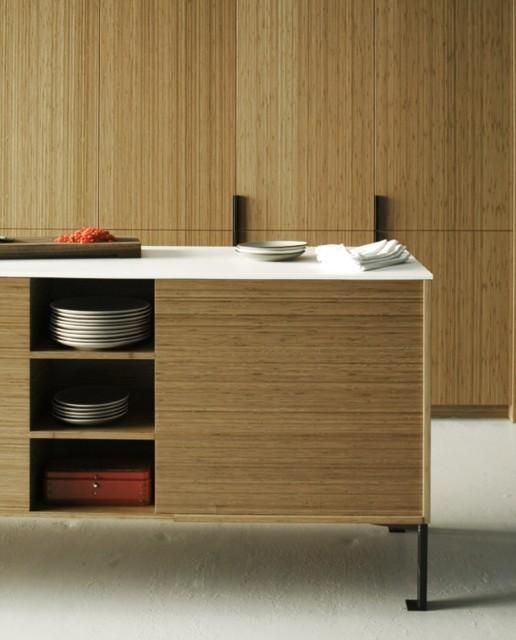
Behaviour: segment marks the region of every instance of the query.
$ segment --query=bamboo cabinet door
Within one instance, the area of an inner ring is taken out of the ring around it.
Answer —
[[[17,279],[1,278],[0,283],[0,375],[1,385],[0,408],[0,468],[2,472],[2,481],[0,485],[0,513],[25,512],[29,509],[29,362],[28,356],[29,344],[29,282],[25,279]]]
[[[3,233],[44,235],[97,223],[98,195],[98,158],[99,0],[1,0],[0,5],[0,155],[0,219]]]
[[[513,4],[512,0],[469,1],[465,0],[375,0],[375,192],[382,197],[378,224],[388,238],[398,238],[434,273],[432,364],[432,403],[446,413],[462,407],[501,414],[511,402],[509,396],[512,300],[510,278],[512,258],[513,173]]]
[[[100,221],[103,226],[142,237],[152,244],[177,243],[212,244],[230,240],[231,220],[231,199],[235,191],[235,88],[236,0],[101,0],[100,123]]]
[[[422,518],[423,514],[423,357],[422,282],[372,282],[158,281],[156,285],[156,508],[158,513],[197,515],[291,517],[361,518],[369,520]]]
[[[469,0],[376,0],[375,33],[375,193],[386,198],[381,213],[381,228],[385,230],[422,230],[435,231],[510,230],[512,226],[512,0],[493,0],[474,2]]]
[[[237,166],[236,191],[245,197],[245,222],[249,239],[259,239],[262,231],[270,238],[282,233],[316,242],[335,241],[336,232],[353,231],[367,232],[373,229],[373,69],[373,0],[237,0],[237,129],[236,144]],[[313,231],[335,233],[316,238],[311,235]]]

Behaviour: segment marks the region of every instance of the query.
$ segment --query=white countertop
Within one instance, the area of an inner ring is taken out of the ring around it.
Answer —
[[[285,262],[261,262],[238,256],[232,247],[160,247],[143,247],[142,258],[76,259],[62,259],[0,260],[0,277],[44,278],[139,279],[218,279],[299,280],[430,280],[434,276],[420,263],[415,258],[406,263],[377,270],[363,272],[357,267],[348,267],[337,270],[317,262],[312,247],[299,259]]]

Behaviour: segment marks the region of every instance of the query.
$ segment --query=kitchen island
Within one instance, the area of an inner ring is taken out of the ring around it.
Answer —
[[[142,259],[13,260],[0,262],[0,357],[2,378],[0,448],[3,482],[0,488],[0,513],[14,515],[84,517],[157,517],[194,521],[300,522],[352,522],[417,527],[419,538],[420,582],[416,608],[426,608],[426,535],[430,516],[429,439],[429,303],[431,274],[417,261],[366,273],[354,268],[331,269],[316,262],[312,249],[296,261],[274,263],[258,262],[238,256],[231,247],[144,247]],[[89,295],[129,295],[148,300],[154,307],[154,338],[127,350],[80,351],[51,342],[48,331],[49,303],[56,298]],[[142,507],[61,507],[45,504],[40,483],[47,460],[70,460],[80,453],[94,463],[97,457],[116,456],[121,464],[136,457],[147,461],[154,469],[154,504]],[[109,426],[74,429],[50,417],[50,397],[66,384],[122,383],[130,389],[133,404],[127,416]]]

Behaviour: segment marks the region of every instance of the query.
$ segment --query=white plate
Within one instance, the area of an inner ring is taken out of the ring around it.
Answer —
[[[124,407],[115,411],[99,413],[90,413],[86,414],[70,412],[65,412],[57,411],[54,407],[52,410],[53,415],[57,417],[62,417],[74,419],[85,419],[89,420],[94,419],[102,419],[120,415],[128,412],[128,407]]]
[[[75,339],[69,339],[54,337],[54,340],[62,345],[84,350],[107,349],[116,348],[126,346],[140,342],[149,338],[151,334],[150,333],[142,337],[124,340],[110,341],[105,341],[101,342],[97,341],[79,341]]]
[[[131,298],[111,296],[85,296],[83,297],[78,297],[55,300],[50,303],[50,307],[58,313],[68,315],[77,315],[82,316],[86,315],[101,316],[116,314],[124,315],[128,314],[145,312],[151,309],[151,305],[148,301],[136,298]]]
[[[54,400],[52,402],[52,406],[57,410],[63,412],[71,411],[84,413],[89,412],[96,412],[117,411],[126,406],[128,406],[128,399],[122,399],[122,400],[108,404],[95,404],[79,406],[72,404],[67,404]]]
[[[286,261],[296,259],[303,255],[305,251],[303,250],[298,252],[292,253],[263,254],[256,254],[239,252],[237,251],[238,254],[245,259],[251,260],[262,261]]]
[[[53,401],[65,404],[79,408],[88,408],[92,406],[97,407],[103,406],[108,407],[117,403],[129,401],[130,393],[125,388],[115,385],[97,385],[82,385],[70,386],[55,393],[53,397]]]
[[[70,312],[51,309],[51,316],[70,321],[78,321],[82,322],[87,321],[100,321],[104,320],[109,321],[122,321],[126,319],[134,319],[146,317],[151,315],[152,311],[153,310],[149,309],[143,311],[125,312],[117,312],[93,313]]]
[[[96,320],[80,321],[71,321],[52,316],[49,322],[57,327],[74,329],[77,328],[99,329],[110,328],[128,328],[146,326],[152,323],[152,318],[148,316],[136,319],[125,319],[121,321],[117,321],[113,322],[105,320],[100,321]]]
[[[64,413],[53,409],[52,413],[55,417],[77,419],[85,420],[102,419],[113,417],[124,414],[128,412],[128,408],[123,408],[123,409],[115,411],[96,414],[88,414],[68,413]]]
[[[284,251],[294,251],[304,249],[306,248],[307,243],[302,241],[282,241],[279,240],[275,241],[265,241],[241,243],[237,245],[236,249],[245,253],[274,253]]]
[[[81,344],[90,344],[97,343],[100,345],[116,342],[125,343],[129,344],[135,341],[138,341],[146,339],[150,337],[150,333],[144,333],[127,336],[114,336],[110,337],[92,336],[55,334],[53,333],[49,335],[53,340],[58,342],[71,341]]]
[[[91,419],[74,418],[64,417],[54,414],[54,417],[59,420],[67,423],[79,425],[89,425],[102,424],[116,420],[126,415],[127,411],[124,411],[117,415],[112,416],[108,417]]]
[[[99,415],[109,415],[128,408],[128,404],[126,403],[119,405],[98,410],[82,409],[62,406],[54,403],[52,406],[52,410],[62,415],[69,415],[75,417],[95,417]]]
[[[149,329],[145,327],[133,329],[121,330],[112,330],[108,329],[103,331],[94,331],[78,329],[74,330],[64,329],[51,327],[50,332],[55,335],[65,337],[72,337],[88,339],[103,338],[124,338],[148,333]]]

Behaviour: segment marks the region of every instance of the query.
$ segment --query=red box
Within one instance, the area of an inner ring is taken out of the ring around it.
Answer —
[[[152,473],[149,467],[138,468],[88,469],[46,469],[44,479],[44,499],[51,504],[88,505],[123,505],[130,506],[151,504],[152,496]]]

